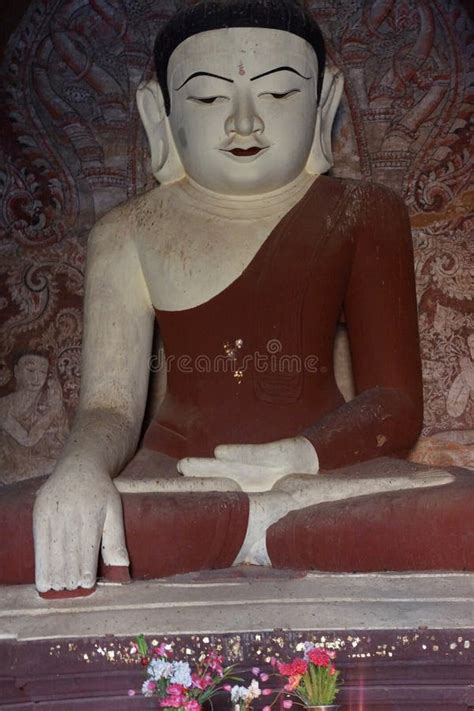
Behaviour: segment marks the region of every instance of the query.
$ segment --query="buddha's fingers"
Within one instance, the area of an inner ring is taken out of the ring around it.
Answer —
[[[49,555],[50,543],[50,524],[49,517],[45,516],[42,508],[35,504],[33,519],[34,542],[35,556],[35,571],[36,587],[39,592],[46,592],[51,588],[50,581],[51,577],[50,572],[50,559]]]
[[[236,444],[230,445],[226,444],[217,446],[214,452],[216,459],[226,461],[252,465],[260,465],[266,467],[273,467],[277,469],[283,474],[294,472],[317,474],[319,467],[319,462],[315,449],[308,440],[303,437],[294,437],[261,444]]]
[[[227,477],[236,481],[245,492],[264,491],[271,489],[273,485],[285,472],[275,467],[266,466],[208,458],[186,458],[178,461],[178,469],[184,476],[199,477],[211,476],[212,477]]]
[[[81,513],[81,519],[79,525],[79,534],[75,540],[72,540],[68,547],[67,555],[72,557],[76,555],[79,562],[79,577],[73,581],[72,589],[80,587],[87,589],[92,588],[96,582],[101,532],[103,524],[103,517],[98,520],[88,514]]]
[[[117,491],[116,495],[110,495],[107,502],[107,507],[102,537],[101,552],[104,563],[109,566],[129,566],[129,558],[125,540],[122,504],[121,498]]]
[[[225,444],[217,446],[214,451],[216,459],[229,462],[234,462],[253,465],[257,464],[265,466],[278,466],[281,462],[282,458],[285,454],[283,442],[274,442],[254,445],[250,444],[243,445],[241,444],[235,444],[231,445]]]
[[[96,584],[101,535],[102,527],[102,523],[97,526],[94,520],[90,526],[85,522],[83,533],[81,540],[82,552],[80,559],[80,577],[76,582],[75,587],[81,587],[87,589],[91,588]]]
[[[80,535],[80,527],[77,526],[77,518],[72,510],[67,509],[61,511],[61,515],[57,515],[53,517],[50,523],[51,535],[50,533],[49,550],[47,553],[49,557],[49,588],[56,591],[73,588],[76,581],[68,580],[66,560],[71,554],[71,548],[74,541],[74,537]],[[73,529],[72,536],[69,530]]]
[[[55,590],[74,590],[81,587],[87,589],[92,588],[96,582],[100,538],[103,516],[98,522],[80,510],[73,512],[67,510],[63,511],[62,528],[58,534],[57,559],[55,574],[53,578],[51,587]],[[55,546],[51,551],[52,556],[56,554]]]
[[[64,561],[64,587],[68,590],[73,590],[82,584],[83,577],[81,565],[82,545],[82,521],[76,519],[75,530],[76,535],[67,537],[67,546],[65,540],[63,563]]]

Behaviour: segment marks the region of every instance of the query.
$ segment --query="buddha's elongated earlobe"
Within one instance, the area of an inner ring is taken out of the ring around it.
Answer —
[[[139,85],[136,96],[139,113],[148,138],[151,154],[152,171],[156,179],[162,184],[175,182],[183,178],[185,173],[174,142],[168,118],[166,114],[161,88],[155,79]]]
[[[336,112],[342,96],[344,83],[343,75],[336,67],[328,66],[325,70],[322,89],[317,114],[314,139],[306,167],[307,171],[312,174],[318,175],[327,172],[333,165],[333,159],[331,141],[331,134]]]

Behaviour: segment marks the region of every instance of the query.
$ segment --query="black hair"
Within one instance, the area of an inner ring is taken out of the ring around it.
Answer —
[[[172,16],[159,32],[156,38],[154,48],[154,56],[157,79],[162,91],[167,115],[170,110],[170,97],[167,82],[167,70],[170,57],[174,50],[186,39],[197,34],[215,29],[249,27],[259,27],[287,31],[304,39],[312,46],[317,56],[318,64],[317,96],[319,101],[321,92],[326,58],[325,44],[320,28],[308,10],[297,0],[198,0],[198,2],[184,7]]]
[[[46,352],[42,352],[38,351],[23,349],[25,350],[20,350],[15,352],[13,360],[13,365],[17,365],[22,358],[27,357],[38,357],[47,360],[49,365],[49,356]]]

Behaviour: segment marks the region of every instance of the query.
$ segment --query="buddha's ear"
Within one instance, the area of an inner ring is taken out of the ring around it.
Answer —
[[[308,160],[307,167],[308,172],[317,175],[327,172],[333,165],[333,159],[331,141],[331,134],[336,112],[342,96],[344,83],[343,74],[335,67],[331,66],[327,66],[325,70],[319,105],[318,105],[314,139]]]
[[[146,132],[151,152],[152,171],[156,179],[162,184],[174,182],[184,177],[184,170],[175,145],[164,103],[162,91],[157,81],[153,79],[140,85],[137,91],[136,97],[139,113]]]

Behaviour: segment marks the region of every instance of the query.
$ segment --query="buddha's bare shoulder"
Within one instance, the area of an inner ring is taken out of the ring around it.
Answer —
[[[178,190],[173,184],[168,186],[158,186],[140,195],[134,197],[116,206],[105,214],[95,223],[89,238],[89,245],[104,242],[108,243],[112,247],[122,246],[126,243],[135,241],[152,230],[157,237],[162,227],[179,207]]]

